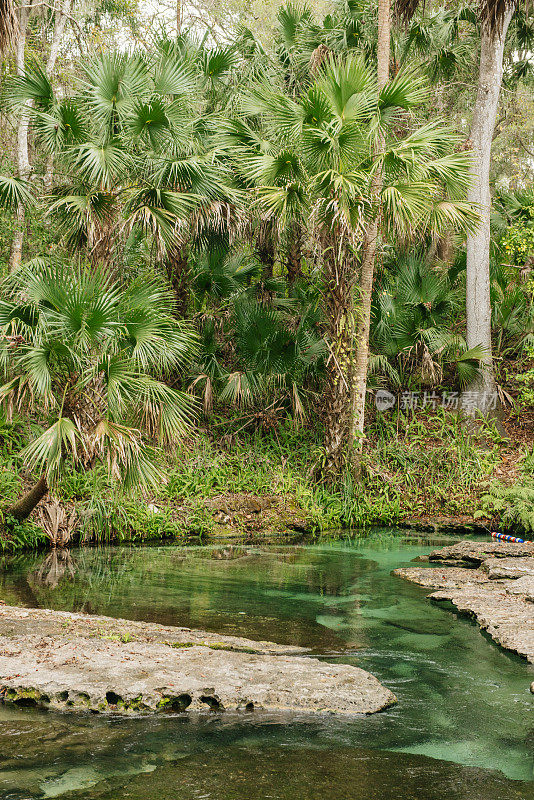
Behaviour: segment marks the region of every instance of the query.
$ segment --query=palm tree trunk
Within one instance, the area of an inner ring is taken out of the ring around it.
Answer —
[[[322,403],[322,413],[325,431],[324,438],[325,462],[322,469],[323,476],[329,479],[339,476],[346,464],[349,419],[351,377],[351,353],[354,335],[354,311],[353,290],[354,268],[346,253],[339,253],[335,245],[336,239],[335,230],[325,237],[323,252],[326,289],[326,317],[328,325],[326,338],[329,350],[326,367],[326,377]]]
[[[175,293],[176,311],[178,317],[184,319],[187,315],[190,297],[189,274],[189,261],[186,246],[172,248],[169,251],[165,263],[167,274]]]
[[[16,34],[18,24],[13,0],[0,0],[0,53],[6,52],[11,44]]]
[[[360,278],[360,309],[356,336],[353,375],[351,390],[351,416],[349,434],[351,447],[357,451],[361,451],[363,440],[368,363],[369,359],[369,338],[372,296],[377,246],[380,226],[380,209],[376,210],[374,218],[368,226],[364,237]],[[389,77],[391,22],[390,0],[379,0],[378,9],[377,83],[379,92],[387,84]],[[382,188],[382,175],[378,170],[371,184],[371,199],[376,205]],[[384,137],[379,133],[375,147],[375,153],[379,153],[384,148]]]
[[[256,248],[259,260],[262,265],[262,276],[264,281],[273,277],[273,273],[276,254],[274,231],[274,226],[272,220],[262,220],[258,228],[256,242]]]
[[[493,405],[495,385],[492,358],[490,284],[490,219],[491,203],[490,180],[491,149],[497,114],[502,80],[504,47],[507,30],[515,9],[513,2],[505,13],[499,24],[483,23],[481,34],[481,47],[479,81],[470,136],[474,156],[471,172],[472,183],[468,195],[468,200],[477,205],[481,214],[481,223],[477,231],[467,237],[467,280],[466,295],[467,343],[468,349],[481,344],[485,349],[483,363],[484,369],[482,374],[463,396],[462,408],[472,417],[478,412],[485,415]]]
[[[287,279],[289,284],[293,285],[298,278],[302,277],[302,259],[303,233],[301,225],[299,221],[295,220],[290,225],[288,230],[287,255]]]
[[[22,498],[9,509],[7,513],[19,521],[25,520],[48,492],[48,486],[46,478],[43,474],[38,482],[29,490],[24,494]]]

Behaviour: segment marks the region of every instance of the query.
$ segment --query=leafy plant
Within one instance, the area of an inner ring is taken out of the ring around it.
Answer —
[[[168,444],[187,431],[194,417],[194,403],[191,397],[167,385],[161,378],[187,366],[194,352],[195,338],[190,328],[177,322],[173,316],[173,303],[168,289],[160,279],[148,276],[122,288],[107,269],[78,268],[36,259],[5,280],[0,308],[1,343],[0,356],[6,382],[0,389],[0,396],[5,408],[37,407],[53,420],[41,435],[29,442],[21,454],[28,466],[40,474],[41,498],[49,486],[54,486],[65,468],[67,455],[87,469],[102,461],[113,479],[118,479],[126,486],[158,484],[162,479],[149,440]],[[28,505],[12,507],[14,515],[27,516],[40,498],[37,494]]]

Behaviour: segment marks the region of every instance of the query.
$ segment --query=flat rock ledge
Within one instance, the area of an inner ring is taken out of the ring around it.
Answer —
[[[436,590],[428,597],[435,602],[449,601],[461,612],[473,617],[484,630],[501,646],[526,658],[530,663],[534,663],[534,546],[530,544],[518,544],[494,542],[485,543],[462,541],[429,554],[429,566],[395,569],[394,574],[419,585]],[[534,693],[534,682],[530,688]]]
[[[381,711],[396,702],[395,696],[368,672],[354,666],[327,663],[305,656],[303,649],[182,628],[40,609],[28,609],[0,605],[0,699],[7,703],[69,711],[81,710],[111,714],[146,714],[160,712],[254,710],[312,713],[369,714]]]

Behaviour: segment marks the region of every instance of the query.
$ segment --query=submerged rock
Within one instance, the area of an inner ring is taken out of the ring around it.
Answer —
[[[374,677],[362,669],[348,665],[325,663],[276,644],[159,625],[47,610],[1,606],[0,611],[0,697],[14,705],[123,714],[195,710],[269,710],[355,714],[370,714],[381,710],[396,702],[395,696]]]

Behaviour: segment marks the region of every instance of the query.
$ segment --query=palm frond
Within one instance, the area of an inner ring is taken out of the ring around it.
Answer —
[[[74,424],[69,418],[59,417],[57,421],[53,424],[41,435],[22,450],[21,455],[28,467],[45,475],[49,486],[54,486],[60,477],[66,454],[71,454],[76,460],[78,453],[78,446],[81,442],[79,432]]]
[[[29,183],[21,178],[0,175],[0,207],[9,210],[16,210],[23,206],[29,206],[33,201],[33,196],[31,192]]]

